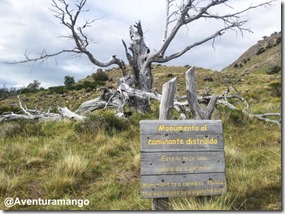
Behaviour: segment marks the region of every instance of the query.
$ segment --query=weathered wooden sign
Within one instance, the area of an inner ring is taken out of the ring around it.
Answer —
[[[156,198],[190,196],[201,196],[222,194],[226,193],[225,164],[224,147],[222,125],[221,121],[217,120],[156,120],[142,120],[140,124],[141,152],[141,198]]]

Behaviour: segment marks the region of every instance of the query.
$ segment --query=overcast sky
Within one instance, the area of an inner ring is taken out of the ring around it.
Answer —
[[[50,10],[51,0],[0,0],[0,24],[1,28],[0,39],[0,87],[4,84],[8,87],[23,87],[36,80],[40,81],[44,87],[63,85],[64,76],[74,76],[77,81],[96,71],[99,68],[91,64],[84,56],[77,58],[69,55],[65,55],[39,63],[32,63],[12,65],[7,65],[2,62],[24,59],[25,51],[34,56],[44,50],[50,53],[73,47],[73,41],[59,37],[69,33]],[[94,42],[90,48],[95,57],[103,61],[107,60],[113,55],[126,60],[123,46],[121,40],[129,42],[129,26],[137,21],[141,20],[147,46],[152,50],[158,49],[162,39],[165,0],[90,0],[86,5],[87,13],[82,13],[82,19],[98,19],[88,31],[88,35]],[[211,41],[193,49],[178,59],[171,61],[169,65],[193,65],[218,70],[222,69],[230,64],[251,46],[264,36],[269,36],[274,32],[281,32],[281,3],[277,1],[270,7],[263,7],[246,13],[243,18],[248,20],[245,26],[254,32],[241,34],[231,31],[216,39],[213,47]],[[212,22],[200,22],[182,29],[167,53],[178,51],[183,47],[201,39],[217,30],[217,24]],[[250,5],[265,2],[262,0],[231,0],[232,10],[228,7],[221,9],[231,11],[243,9]],[[67,0],[70,4],[74,4],[77,0]]]

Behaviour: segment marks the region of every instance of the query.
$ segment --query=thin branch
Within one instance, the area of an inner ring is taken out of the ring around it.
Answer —
[[[22,104],[20,97],[20,95],[17,96],[17,97],[19,101],[20,108],[21,108],[23,112],[29,116],[33,116],[26,110],[27,109],[23,107]]]
[[[42,62],[48,59],[59,55],[65,53],[72,53],[81,54],[81,52],[75,49],[71,50],[63,50],[55,53],[49,54],[45,52],[45,50],[43,51],[39,57],[33,58],[29,57],[27,53],[25,53],[25,58],[26,58],[25,60],[9,62],[5,62],[3,63],[10,64],[19,64],[31,62],[38,62],[38,61]]]
[[[162,63],[167,62],[174,59],[179,57],[181,56],[193,48],[209,41],[215,38],[223,35],[225,31],[230,29],[234,27],[235,27],[236,24],[234,24],[231,26],[224,27],[224,28],[219,30],[210,36],[199,41],[194,43],[193,44],[188,46],[179,52],[173,54],[169,56],[163,57],[165,58],[158,57],[154,58],[153,61],[154,62]]]

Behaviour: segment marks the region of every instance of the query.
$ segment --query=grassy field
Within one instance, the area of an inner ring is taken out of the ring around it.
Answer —
[[[143,116],[135,114],[129,119],[120,119],[113,117],[111,113],[104,113],[104,115],[95,116],[82,124],[70,121],[33,123],[29,122],[14,122],[1,124],[0,153],[0,201],[4,201],[5,197],[34,198],[64,198],[80,199],[84,198],[90,200],[90,205],[86,207],[49,206],[45,207],[16,206],[11,209],[81,209],[104,210],[151,210],[151,202],[147,199],[141,199],[139,190],[140,180],[140,154],[139,127],[138,120],[143,119],[154,119],[152,115]],[[226,174],[228,190],[224,196],[216,196],[203,201],[193,198],[187,198],[171,199],[171,209],[178,210],[273,210],[281,208],[281,149],[280,130],[278,126],[245,118],[241,115],[232,116],[229,112],[223,119],[226,161]],[[8,209],[1,204],[1,209]],[[102,130],[102,126],[107,128]]]
[[[152,112],[144,115],[133,113],[128,119],[120,119],[113,116],[113,111],[98,111],[89,119],[81,123],[67,120],[55,122],[14,121],[0,124],[0,209],[9,210],[70,210],[151,210],[151,200],[140,198],[140,154],[139,121],[145,119],[158,119],[158,103],[152,102]],[[214,113],[213,119],[221,119],[223,123],[225,146],[227,191],[226,195],[202,198],[170,198],[170,209],[175,210],[281,210],[282,191],[281,166],[281,128],[277,125],[256,120],[243,115],[241,111],[232,111],[222,106],[218,105]],[[220,73],[201,68],[196,68],[197,89],[199,95],[211,88],[211,93],[221,94],[232,83],[250,104],[249,113],[280,112],[281,92],[281,73],[269,73],[273,65],[281,65],[281,59],[277,58],[265,65],[259,64],[264,58],[280,51],[281,46],[277,46],[254,58],[242,68],[229,68]],[[74,110],[82,102],[98,95],[99,89],[92,93],[83,90],[77,91],[67,91],[64,96],[44,92],[29,94],[23,94],[22,98],[29,108],[33,108],[40,102],[43,109],[47,108],[53,102],[54,108],[58,105],[65,105]],[[15,206],[9,209],[2,203],[6,197],[29,199],[39,198],[46,199],[89,199],[89,206]],[[155,88],[161,92],[161,85],[173,76],[178,76],[177,91],[179,95],[185,94],[184,74],[188,66],[183,67],[175,66],[170,67],[154,65]],[[114,81],[109,81],[107,85],[115,85],[115,77],[119,72],[115,69],[111,69],[108,74]],[[1,102],[0,107],[7,106],[18,101],[15,97]],[[204,77],[212,77],[213,81],[204,81]]]

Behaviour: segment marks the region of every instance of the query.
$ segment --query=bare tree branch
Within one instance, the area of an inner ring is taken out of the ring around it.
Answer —
[[[29,57],[29,55],[26,50],[25,57],[26,58],[25,60],[9,62],[4,62],[7,64],[19,64],[31,62],[43,62],[48,59],[59,55],[65,53],[72,53],[81,54],[81,52],[75,49],[71,50],[63,50],[56,53],[48,54],[44,49],[42,52],[37,58],[33,58]]]
[[[222,29],[221,29],[208,37],[204,39],[194,43],[191,45],[186,47],[182,50],[169,56],[165,56],[164,58],[158,57],[155,58],[154,57],[153,62],[164,63],[179,57],[181,56],[193,48],[209,41],[215,38],[223,35],[225,31],[234,27],[235,25],[234,23],[232,26],[228,26]]]
[[[193,48],[218,37],[222,35],[229,30],[238,30],[241,34],[245,31],[251,32],[250,29],[245,28],[241,27],[248,21],[246,20],[242,20],[241,16],[250,10],[263,6],[271,5],[275,0],[271,0],[264,3],[249,6],[245,9],[235,12],[227,14],[215,14],[211,13],[210,9],[223,4],[228,7],[233,8],[227,3],[230,0],[215,0],[207,1],[197,0],[199,1],[192,0],[188,0],[180,7],[179,11],[179,15],[174,26],[168,35],[169,19],[169,7],[170,1],[166,0],[167,7],[165,24],[163,42],[160,48],[149,56],[150,61],[155,62],[162,63],[167,62],[181,56]],[[221,20],[224,26],[211,35],[196,42],[194,42],[182,50],[179,51],[168,56],[164,56],[165,53],[172,41],[175,37],[182,26],[186,26],[191,23],[202,18],[209,19]]]
[[[178,13],[176,12],[178,11],[175,11],[170,14],[168,13],[170,13],[170,9],[174,0],[165,0],[166,6],[166,11],[165,9],[166,13],[165,18],[165,23],[163,35],[163,41],[162,39],[163,43],[167,37],[168,33],[169,24],[175,21],[177,20],[175,19],[171,21],[172,20],[170,20],[173,15]]]

